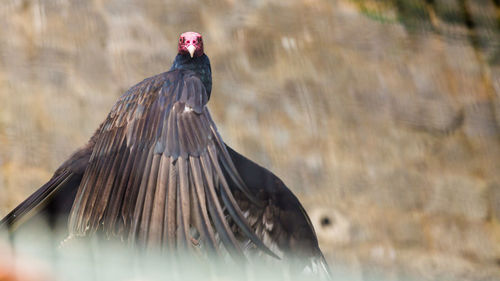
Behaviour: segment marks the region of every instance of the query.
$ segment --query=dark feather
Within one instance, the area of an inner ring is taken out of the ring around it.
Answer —
[[[131,223],[133,209],[135,205],[135,201],[134,200],[137,196],[138,189],[137,186],[139,186],[142,178],[142,173],[144,165],[148,155],[145,147],[141,143],[137,147],[133,146],[130,149],[135,152],[134,161],[126,186],[124,193],[124,198],[122,202],[118,201],[119,206],[113,211],[118,213],[119,218],[115,218],[114,220],[121,220],[118,226],[118,234],[124,238],[126,238],[127,229],[130,227]],[[114,197],[118,197],[121,195],[116,193]]]
[[[214,184],[213,172],[208,155],[202,155],[200,158],[205,176],[207,180],[206,192],[207,194],[207,204],[210,215],[214,223],[215,228],[224,245],[226,249],[232,256],[236,258],[241,255],[242,251],[228,224],[226,220],[220,204],[217,197]]]
[[[178,160],[179,170],[178,209],[178,231],[180,239],[178,239],[183,246],[186,247],[188,242],[189,235],[190,213],[189,190],[190,185],[189,180],[188,169],[186,161],[182,156]]]
[[[113,235],[119,235],[117,225],[116,225],[119,218],[120,205],[122,202],[124,197],[127,184],[129,180],[133,164],[138,154],[135,147],[127,148],[125,153],[127,154],[126,161],[121,161],[126,165],[122,168],[120,168],[121,173],[121,177],[118,177],[115,188],[114,196],[110,196],[109,208],[106,214],[107,219],[109,222],[106,228],[106,232],[108,236]]]
[[[177,190],[178,180],[177,182],[178,175],[178,171],[173,159],[170,162],[170,168],[168,185],[167,189],[166,222],[164,226],[166,229],[166,236],[168,245],[171,247],[175,245],[176,237],[175,239],[176,231],[176,218]]]
[[[153,150],[152,146],[149,150],[144,170],[142,171],[142,175],[141,182],[138,188],[138,194],[135,200],[135,204],[134,211],[132,216],[132,222],[131,227],[129,231],[129,242],[133,244],[136,240],[136,236],[140,230],[140,220],[143,213],[143,208],[145,199],[148,180],[151,169],[153,154]]]
[[[224,144],[215,126],[215,124],[211,118],[210,113],[206,112],[205,116],[208,120],[208,124],[213,135],[218,148],[219,153],[223,155],[217,159],[223,166],[226,172],[232,180],[237,188],[245,194],[245,196],[251,200],[253,204],[260,205],[259,200],[255,196],[255,195],[250,192],[244,182],[239,175],[239,174],[231,160]]]
[[[157,180],[159,172],[159,168],[161,156],[160,154],[155,154],[153,151],[153,156],[151,169],[150,174],[147,180],[147,187],[145,196],[140,229],[140,240],[148,241],[148,233],[150,230],[151,218],[153,207],[153,202],[155,195],[157,184]],[[160,189],[164,189],[161,186]]]
[[[205,105],[208,99],[204,85],[193,71],[175,70],[148,79],[131,88],[116,104],[99,130],[91,159],[71,213],[71,234],[84,235],[102,230],[142,246],[155,244],[185,247],[191,244],[192,227],[201,235],[203,244],[216,250],[216,233],[228,251],[241,256],[240,243],[233,234],[226,218],[231,217],[251,241],[266,253],[274,255],[252,231],[238,206],[227,183],[226,175],[253,202],[257,201],[245,185],[230,158]],[[221,182],[224,190],[218,190]]]
[[[165,209],[167,192],[167,184],[169,173],[169,159],[166,155],[162,155],[160,160],[158,176],[156,183],[155,194],[153,200],[153,207],[151,217],[151,225],[149,233],[149,243],[153,245],[160,245],[162,240],[163,229],[163,225],[165,213]]]
[[[86,147],[76,153],[58,169],[50,181],[32,195],[3,219],[0,225],[12,226],[47,204],[45,210],[69,213],[69,233],[71,237],[90,235],[97,232],[116,237],[136,246],[171,250],[177,247],[191,249],[193,244],[200,249],[219,253],[224,250],[238,260],[253,249],[272,258],[287,257],[293,253],[299,253],[326,266],[326,262],[322,256],[311,222],[297,199],[279,179],[270,172],[240,155],[224,144],[206,106],[211,92],[211,72],[207,56],[190,60],[183,57],[177,61],[171,71],[149,78],[132,87],[119,99]],[[72,209],[63,206],[73,203]],[[64,201],[60,208],[57,203]]]
[[[37,211],[33,208],[37,207],[43,207],[42,201],[49,200],[53,193],[58,191],[60,187],[65,185],[65,184],[72,176],[71,171],[63,171],[62,173],[54,177],[47,183],[30,196],[6,216],[0,223],[0,227],[14,227],[18,223],[22,222],[21,217],[24,220],[28,219],[27,214],[30,212]]]
[[[210,250],[215,251],[216,249],[216,244],[214,232],[212,225],[208,216],[207,208],[205,191],[204,186],[206,186],[206,182],[203,178],[200,162],[199,158],[190,158],[191,167],[195,189],[194,203],[196,211],[199,217],[199,226],[198,228],[201,233],[202,237],[207,244]]]

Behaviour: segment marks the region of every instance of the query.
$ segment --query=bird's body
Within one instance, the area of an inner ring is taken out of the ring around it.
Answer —
[[[131,245],[142,247],[154,246],[167,250],[198,248],[206,252],[219,253],[222,248],[234,257],[252,254],[265,254],[286,260],[299,255],[305,258],[304,267],[311,263],[319,263],[326,267],[312,224],[300,203],[282,181],[273,174],[234,151],[223,142],[206,106],[210,97],[212,85],[210,63],[203,51],[201,36],[195,33],[181,34],[178,54],[170,71],[148,78],[129,89],[119,100],[86,146],[76,152],[58,169],[50,180],[3,219],[0,225],[11,227],[21,223],[29,213],[45,214],[53,222],[62,216],[66,218],[70,237],[90,236],[97,232],[126,241]]]

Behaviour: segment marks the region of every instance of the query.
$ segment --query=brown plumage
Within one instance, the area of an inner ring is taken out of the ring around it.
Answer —
[[[231,149],[222,140],[206,106],[211,92],[211,72],[208,57],[191,46],[180,46],[191,42],[181,38],[179,52],[170,71],[148,78],[129,89],[119,100],[86,146],[71,156],[55,173],[51,180],[43,186],[0,221],[0,225],[11,227],[21,224],[28,214],[45,213],[52,220],[60,215],[67,216],[69,237],[89,236],[98,232],[127,242],[134,247],[162,249],[168,251],[175,249],[200,249],[205,252],[220,253],[222,249],[237,259],[249,255],[264,253],[276,260],[300,255],[305,258],[295,269],[299,270],[308,265],[319,265],[324,271],[328,270],[311,223],[301,204],[279,178]],[[200,47],[201,37],[191,33],[188,37]]]
[[[95,144],[69,217],[69,231],[72,236],[85,236],[102,230],[109,236],[114,236],[144,246],[153,243],[165,247],[187,248],[191,246],[190,232],[192,227],[202,235],[202,246],[215,249],[216,245],[214,233],[218,234],[226,248],[234,250],[234,254],[240,254],[241,250],[226,218],[227,214],[255,244],[272,255],[251,229],[238,206],[223,172],[234,178],[236,186],[248,198],[256,200],[249,192],[238,174],[205,104],[209,98],[201,81],[192,71],[174,70],[145,80],[132,88],[117,102],[96,134]]]

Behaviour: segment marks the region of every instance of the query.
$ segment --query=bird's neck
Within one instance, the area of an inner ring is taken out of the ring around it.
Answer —
[[[210,96],[212,85],[211,71],[210,62],[207,56],[204,54],[201,56],[192,58],[188,55],[184,55],[178,54],[176,57],[170,70],[174,70],[181,69],[190,70],[196,73],[203,83],[206,89],[209,99]]]

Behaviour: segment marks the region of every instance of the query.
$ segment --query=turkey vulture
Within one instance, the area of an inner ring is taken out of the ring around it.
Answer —
[[[320,250],[315,232],[306,212],[298,200],[278,177],[238,153],[225,144],[218,132],[206,105],[210,97],[212,86],[210,61],[204,53],[201,34],[187,31],[180,36],[177,55],[169,71],[146,79],[131,88],[122,95],[86,146],[77,151],[57,169],[52,178],[0,221],[0,225],[12,229],[34,214],[45,214],[53,224],[58,216],[66,216],[70,238],[100,233],[127,241],[132,245],[142,247],[156,246],[165,249],[189,249],[196,248],[216,253],[225,250],[234,258],[251,253],[265,254],[276,259],[287,259],[299,255],[306,258],[301,268],[308,266],[329,270]]]

